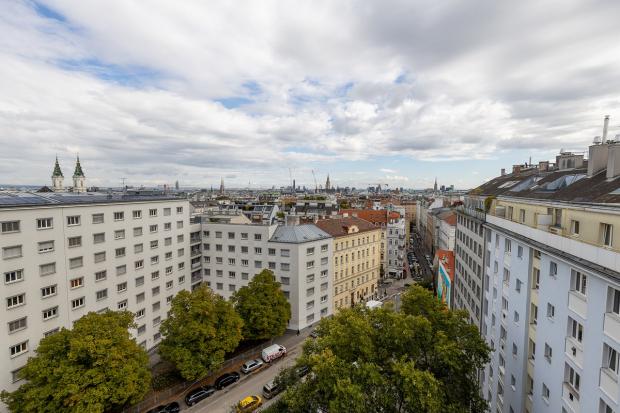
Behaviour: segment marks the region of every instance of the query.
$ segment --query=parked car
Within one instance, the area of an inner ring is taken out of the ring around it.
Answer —
[[[239,413],[252,412],[259,408],[262,404],[262,399],[258,396],[248,396],[237,403],[236,410]]]
[[[287,351],[285,347],[281,345],[277,344],[272,345],[263,349],[261,356],[263,360],[268,363],[281,357],[285,356]]]
[[[191,406],[195,404],[212,395],[217,390],[211,386],[201,386],[191,391],[186,395],[185,399],[185,403],[189,406]]]
[[[277,385],[276,386],[275,380],[271,380],[271,381],[265,384],[262,391],[263,395],[266,399],[270,399],[281,392],[281,387]]]
[[[264,363],[259,359],[254,359],[256,360],[252,360],[245,362],[242,366],[241,371],[246,374],[247,374],[261,367]]]
[[[312,330],[310,334],[310,337],[315,338],[319,337],[318,336],[318,332],[316,330]]]
[[[296,372],[297,376],[301,378],[308,374],[309,370],[309,367],[307,366],[302,366],[298,368],[297,367]]]
[[[180,412],[180,407],[179,403],[175,402],[165,405],[161,405],[155,408],[150,410],[148,413],[176,413]]]
[[[218,378],[215,382],[215,387],[217,390],[221,390],[226,387],[236,382],[240,379],[240,374],[237,372],[230,372],[232,373],[227,373],[219,377]]]

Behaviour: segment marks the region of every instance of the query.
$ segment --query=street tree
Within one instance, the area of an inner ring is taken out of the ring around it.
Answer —
[[[148,366],[148,356],[129,334],[128,329],[136,327],[131,313],[107,311],[103,313],[89,313],[75,322],[71,330],[63,329],[56,333],[41,340],[35,354],[18,374],[27,381],[12,393],[3,391],[0,397],[13,413],[40,412],[83,412],[94,413],[120,410],[124,406],[134,404],[141,401],[150,388],[151,376]]]
[[[479,396],[476,373],[488,360],[489,350],[474,326],[468,325],[463,313],[449,311],[425,289],[413,286],[403,295],[403,311],[396,312],[389,308],[369,309],[359,306],[355,308],[342,310],[332,318],[320,320],[317,339],[305,343],[303,353],[294,367],[278,376],[277,380],[286,390],[280,402],[268,412],[337,412],[341,411],[366,413],[379,412],[485,412],[487,403]],[[303,380],[299,380],[294,373],[301,366],[308,366],[312,372]],[[410,300],[418,300],[415,306]]]
[[[218,367],[224,362],[226,353],[235,349],[242,338],[242,332],[243,321],[233,308],[232,304],[213,292],[209,287],[203,285],[193,291],[181,291],[172,299],[170,315],[162,324],[160,331],[164,337],[159,346],[159,352],[163,358],[173,363],[185,380],[195,380],[204,376]]]
[[[244,321],[243,335],[244,339],[250,340],[269,339],[284,334],[291,315],[291,307],[281,288],[281,284],[275,280],[273,272],[265,269],[255,276],[248,285],[241,288],[233,294],[231,300],[237,312]]]

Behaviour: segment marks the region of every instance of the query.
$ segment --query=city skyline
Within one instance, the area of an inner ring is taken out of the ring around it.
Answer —
[[[5,35],[0,43],[0,83],[5,98],[0,107],[1,173],[5,184],[38,184],[46,182],[56,153],[64,164],[80,152],[91,185],[116,186],[122,177],[130,177],[137,184],[154,185],[179,181],[189,186],[217,186],[222,176],[230,187],[288,185],[290,167],[298,183],[313,184],[312,169],[321,183],[329,172],[335,185],[365,187],[380,181],[397,187],[429,188],[435,180],[460,188],[472,188],[499,174],[505,165],[552,159],[560,149],[585,151],[594,136],[601,134],[603,115],[611,115],[610,136],[619,133],[620,101],[613,93],[618,85],[620,27],[615,20],[620,8],[616,2],[553,2],[538,4],[447,3],[443,5],[359,2],[296,4],[291,2],[236,5],[189,3],[171,9],[165,2],[141,5],[113,2],[84,4],[70,1],[8,1],[0,12],[0,29]]]

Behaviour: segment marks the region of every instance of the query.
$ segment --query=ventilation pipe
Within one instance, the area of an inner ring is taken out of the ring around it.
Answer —
[[[608,127],[610,115],[606,115],[604,119],[604,125],[602,139],[602,144],[605,144],[607,140]]]

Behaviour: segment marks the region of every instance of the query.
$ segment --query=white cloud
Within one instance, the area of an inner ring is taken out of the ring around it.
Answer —
[[[315,2],[253,2],[185,1],[179,4],[161,0],[151,2],[51,0],[44,4],[65,18],[60,22],[37,13],[35,3],[7,0],[0,11],[0,139],[0,174],[5,182],[42,183],[48,179],[54,154],[58,153],[68,169],[74,152],[79,151],[92,184],[116,184],[119,176],[130,176],[135,183],[173,182],[178,176],[186,184],[206,184],[226,175],[240,183],[288,184],[288,167],[303,169],[298,179],[312,183],[311,169],[341,161],[361,161],[394,156],[430,161],[488,159],[523,148],[546,153],[563,147],[584,148],[599,131],[603,114],[612,114],[612,135],[617,133],[620,101],[615,92],[620,86],[620,27],[615,16],[620,15],[620,3],[613,1],[585,2],[574,0],[539,3],[437,2],[393,0],[386,3],[323,0]],[[363,186],[374,179],[352,173],[342,173],[341,182]],[[380,168],[389,180],[407,182],[401,170]],[[248,99],[240,108],[226,109],[221,99]],[[361,162],[359,168],[376,169]]]

